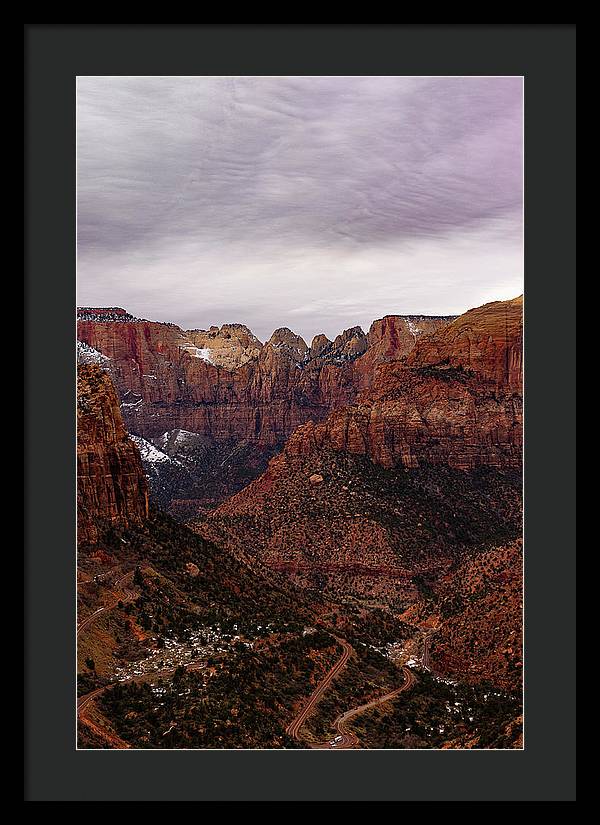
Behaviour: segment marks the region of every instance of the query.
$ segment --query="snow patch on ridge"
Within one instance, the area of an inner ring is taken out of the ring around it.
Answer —
[[[411,319],[406,319],[407,326],[415,341],[416,341],[418,335],[421,334],[421,331]]]
[[[77,340],[77,364],[97,364],[100,366],[105,367],[110,360],[109,358],[94,348],[82,341]]]
[[[199,439],[199,434],[195,432],[191,432],[183,429],[176,429],[163,433],[163,435],[156,438],[154,440],[159,446],[171,449],[194,444]]]
[[[172,459],[167,455],[158,449],[151,443],[140,436],[134,435],[130,435],[131,440],[136,444],[141,455],[142,461],[153,463],[171,463]]]
[[[194,347],[195,352],[193,353],[195,357],[199,358],[213,365],[215,365],[212,359],[211,354],[211,350],[208,348],[202,348]]]
[[[184,347],[185,350],[191,357],[200,359],[216,367],[216,365],[212,357],[211,349],[207,348],[199,348],[194,345],[190,344]]]
[[[180,348],[193,358],[197,358],[216,367],[217,365],[213,359],[211,350],[205,347],[201,348],[189,342],[187,342]]]
[[[197,438],[197,434],[186,430],[178,429],[175,436],[174,442],[174,446],[180,446],[190,442]]]

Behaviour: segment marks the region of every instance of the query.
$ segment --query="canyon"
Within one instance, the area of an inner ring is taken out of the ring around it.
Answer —
[[[407,357],[378,364],[371,386],[359,394],[355,403],[333,410],[323,422],[307,422],[294,432],[279,455],[272,459],[265,473],[195,524],[195,528],[233,548],[236,540],[250,546],[258,557],[275,567],[289,569],[300,582],[307,578],[338,591],[341,577],[351,576],[355,590],[373,595],[388,590],[388,597],[398,599],[416,573],[432,575],[450,564],[460,550],[514,536],[520,531],[522,430],[521,351],[522,325],[520,300],[494,303],[468,313],[418,341]]]
[[[175,460],[171,467],[163,457],[159,470],[150,471],[152,491],[166,509],[175,514],[189,515],[201,507],[211,509],[260,474],[298,426],[309,421],[322,421],[330,411],[353,402],[359,392],[369,387],[380,364],[408,355],[418,339],[445,325],[451,317],[389,316],[374,322],[366,335],[359,326],[344,331],[332,341],[323,335],[315,336],[310,346],[288,328],[277,329],[263,346],[247,327],[234,323],[203,330],[183,330],[175,325],[136,319],[121,308],[83,308],[78,311],[77,331],[79,361],[96,361],[110,374],[119,394],[126,428]]]
[[[200,705],[202,714],[233,715],[241,700],[234,687],[249,662],[236,638],[252,649],[252,680],[263,690],[261,670],[269,661],[276,670],[274,694],[264,693],[269,724],[259,736],[252,704],[241,703],[246,721],[237,734],[249,746],[302,747],[302,737],[286,738],[285,727],[336,662],[336,638],[351,652],[349,670],[330,691],[333,720],[320,710],[315,729],[328,729],[353,694],[368,702],[387,692],[399,696],[395,664],[418,670],[401,702],[418,716],[422,692],[427,689],[432,714],[443,716],[448,732],[407,736],[394,702],[390,710],[393,736],[367,713],[363,737],[370,746],[426,747],[430,736],[442,747],[522,746],[519,692],[522,682],[522,302],[521,298],[481,306],[457,317],[389,316],[374,322],[367,334],[354,326],[332,340],[317,335],[310,345],[289,329],[279,328],[264,345],[239,323],[186,332],[175,325],[138,320],[119,307],[79,310],[77,357],[79,602],[83,624],[79,661],[82,696],[80,746],[122,747],[153,742],[150,706],[140,709],[137,733],[121,715],[122,694],[132,708],[143,706],[145,661],[160,671],[165,643],[191,668],[186,689],[211,697],[211,678],[217,673],[233,705]],[[207,740],[207,727],[188,731],[180,677],[167,690],[180,730],[167,741],[185,746]],[[214,638],[196,667],[186,638]],[[466,708],[459,723],[446,708],[451,695]],[[216,748],[235,741],[235,727],[211,741]],[[132,680],[124,693],[111,687],[120,678]],[[380,672],[382,691],[374,690],[371,679]],[[151,689],[173,678],[173,666]]]

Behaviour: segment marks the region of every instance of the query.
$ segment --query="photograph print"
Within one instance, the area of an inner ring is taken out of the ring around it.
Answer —
[[[523,77],[507,76],[78,76],[77,81],[77,301],[76,312],[77,530],[77,707],[77,749],[519,750],[523,748],[523,543],[522,539],[523,355]]]

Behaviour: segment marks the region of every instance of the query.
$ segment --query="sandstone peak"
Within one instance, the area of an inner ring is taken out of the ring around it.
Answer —
[[[297,360],[304,360],[309,350],[308,346],[302,337],[298,335],[286,327],[282,327],[275,330],[267,343],[274,349],[279,350],[283,350],[293,357]]]
[[[83,544],[95,542],[105,527],[114,526],[125,528],[143,523],[148,516],[148,490],[138,449],[128,437],[122,420],[117,394],[109,377],[96,363],[80,364],[77,369],[77,491],[78,543]]]
[[[310,348],[310,354],[311,358],[318,357],[330,347],[332,343],[330,339],[324,334],[317,334],[313,339]]]
[[[522,315],[523,297],[519,296],[510,300],[492,302],[470,310],[453,320],[433,335],[427,336],[417,342],[406,362],[412,367],[447,367],[462,368],[519,392],[522,384]]]
[[[356,337],[363,337],[365,334],[360,325],[357,325],[350,328],[344,330],[341,334],[336,337],[336,340],[341,339],[345,340],[349,340]]]
[[[212,325],[207,331],[203,330],[191,330],[190,332],[202,333],[205,332],[212,337],[228,337],[247,338],[259,341],[249,328],[249,327],[243,324],[233,322],[231,323],[226,323],[220,326]]]
[[[454,320],[455,316],[398,315],[387,315],[372,322],[368,335],[369,346],[373,346],[383,342],[393,348],[405,349],[403,342],[404,338],[411,349],[417,336],[433,332],[450,321]]]
[[[323,334],[318,335],[314,338],[309,351],[310,358],[319,358],[336,363],[351,360],[361,355],[367,350],[368,344],[367,338],[360,325],[345,330],[332,341]]]
[[[212,364],[232,371],[258,356],[262,349],[262,344],[246,325],[235,323],[227,323],[220,327],[212,326],[207,331],[201,330],[191,330],[186,333],[192,343],[201,352],[200,357]]]
[[[354,357],[360,355],[365,352],[368,346],[368,339],[364,332],[360,326],[355,326],[344,331],[336,337],[333,343],[333,350],[342,357]]]

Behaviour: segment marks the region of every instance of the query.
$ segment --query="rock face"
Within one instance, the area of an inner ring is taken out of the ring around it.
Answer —
[[[520,468],[522,458],[522,299],[493,303],[470,311],[432,334],[420,336],[404,361],[380,362],[371,387],[359,396],[356,403],[335,411],[322,423],[308,423],[296,431],[285,447],[289,454],[306,454],[326,448],[367,456],[384,467],[403,466],[411,469],[424,464],[444,464],[464,470],[484,466]]]
[[[78,367],[77,394],[77,490],[78,542],[80,546],[95,543],[105,528],[112,526],[124,528],[141,525],[148,516],[148,490],[138,450],[129,438],[123,424],[117,395],[108,375],[96,364],[83,364]]]
[[[262,347],[261,343],[246,326],[239,324],[226,324],[220,328],[213,326],[208,331],[198,330],[187,331],[187,335],[195,346],[207,352],[207,362],[232,370],[259,356]]]
[[[211,446],[202,466],[197,467],[197,481],[206,482],[206,504],[217,503],[264,470],[267,461],[299,426],[308,421],[321,422],[332,409],[352,403],[360,390],[370,386],[378,364],[408,355],[418,337],[449,322],[449,317],[389,316],[373,324],[367,336],[358,326],[345,331],[332,342],[324,336],[317,336],[309,347],[302,338],[287,328],[278,328],[263,346],[244,325],[233,324],[202,330],[183,331],[175,325],[138,320],[118,308],[95,310],[89,308],[79,312],[78,337],[81,343],[109,360],[103,367],[109,371],[119,392],[125,423],[129,431],[152,441],[179,430],[200,435]],[[234,466],[240,466],[239,460],[230,465],[229,482],[223,487],[212,482],[220,467],[236,449],[247,452],[245,466],[253,469],[249,479],[245,469],[237,479]],[[201,505],[204,501],[196,498],[196,492],[187,496]]]
[[[462,369],[489,382],[499,390],[508,390],[522,395],[523,365],[522,354],[523,332],[523,297],[519,296],[513,300],[493,302],[471,310],[428,336],[421,336],[407,359],[408,365],[418,368],[429,367],[437,369]]]
[[[418,590],[415,576],[435,581],[464,554],[517,538],[521,529],[522,394],[521,389],[521,300],[517,299],[472,310],[436,332],[419,336],[416,345],[404,360],[379,361],[371,387],[362,392],[355,403],[334,411],[321,423],[309,422],[298,428],[265,473],[195,526],[200,532],[234,550],[251,549],[266,565],[288,572],[298,583],[360,598],[375,598],[397,605],[414,599]],[[379,345],[387,348],[399,329],[396,320],[383,319],[376,332]]]

